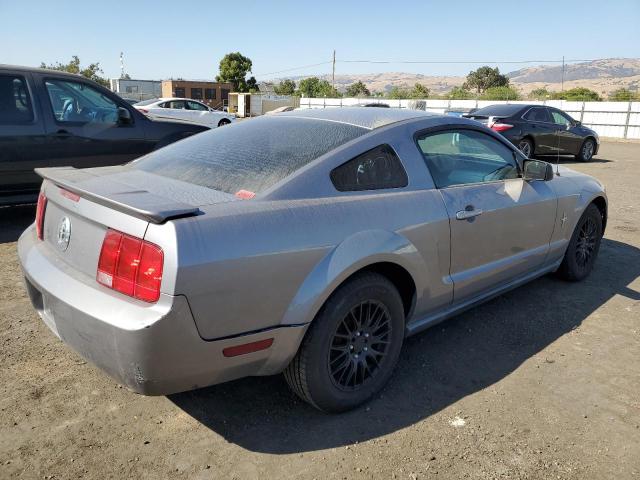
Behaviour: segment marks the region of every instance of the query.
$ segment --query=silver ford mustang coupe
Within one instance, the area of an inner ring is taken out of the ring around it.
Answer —
[[[134,391],[149,395],[169,394],[248,376],[283,373],[290,386],[301,398],[325,412],[350,410],[370,398],[390,378],[405,338],[477,304],[552,271],[571,281],[584,279],[593,268],[607,219],[607,201],[603,185],[589,176],[526,157],[502,136],[471,120],[416,111],[375,108],[346,108],[290,112],[258,118],[200,134],[155,151],[124,166],[86,169],[62,168],[38,169],[43,181],[34,224],[19,238],[19,255],[32,304],[49,328],[76,351]]]

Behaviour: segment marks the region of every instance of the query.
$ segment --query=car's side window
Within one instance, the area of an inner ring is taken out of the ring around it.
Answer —
[[[400,160],[392,148],[385,144],[374,148],[348,161],[332,170],[330,176],[335,188],[339,191],[357,191],[407,187],[408,177]]]
[[[553,123],[564,126],[570,125],[572,123],[569,118],[559,111],[555,110],[550,110],[551,115],[552,117]]]
[[[32,104],[25,80],[23,77],[11,75],[0,75],[0,124],[23,124],[32,122],[34,118]]]
[[[166,108],[175,109],[185,109],[185,105],[184,101],[172,101],[167,103],[169,103],[169,106]]]
[[[546,109],[541,107],[533,107],[525,114],[524,118],[527,120],[537,122],[551,122],[551,118],[550,118]]]
[[[208,108],[198,102],[188,101],[187,104],[189,110],[206,111],[208,111]]]
[[[97,123],[116,124],[118,120],[118,105],[99,91],[86,83],[57,79],[46,79],[45,84],[56,121],[62,123]]]
[[[513,151],[496,139],[484,133],[474,130],[455,129],[433,133],[428,133],[418,137],[417,142],[432,176],[437,188],[444,188],[459,185],[498,181],[508,179],[517,178],[519,174]]]

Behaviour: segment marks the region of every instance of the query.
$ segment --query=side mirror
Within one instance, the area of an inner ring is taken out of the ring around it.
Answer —
[[[129,110],[123,107],[118,107],[118,124],[121,125],[128,125],[132,123],[132,118],[131,114]]]
[[[524,160],[524,172],[523,179],[526,181],[548,181],[553,179],[554,175],[553,166],[549,163],[539,160]]]

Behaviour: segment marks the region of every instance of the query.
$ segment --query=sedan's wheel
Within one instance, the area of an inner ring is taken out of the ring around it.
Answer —
[[[593,139],[586,139],[583,144],[578,155],[576,156],[579,161],[585,162],[589,162],[592,158],[594,153],[595,145]]]
[[[219,121],[218,126],[219,127],[221,127],[227,125],[231,123],[228,119],[223,119]]]
[[[562,263],[558,271],[559,275],[566,280],[575,281],[581,280],[588,276],[592,269],[598,254],[602,236],[602,218],[599,210],[594,204],[590,204],[581,217],[574,231]]]
[[[519,142],[518,147],[523,154],[524,154],[526,158],[531,158],[533,154],[534,149],[533,144],[531,140],[527,138],[524,138]]]
[[[365,273],[355,277],[343,285],[331,296],[309,328],[297,354],[285,371],[285,377],[292,390],[305,401],[326,412],[338,412],[354,408],[367,400],[387,382],[397,362],[404,336],[404,313],[402,301],[395,287],[386,277],[373,273]]]

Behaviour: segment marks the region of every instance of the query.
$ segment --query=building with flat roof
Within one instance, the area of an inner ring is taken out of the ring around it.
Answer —
[[[225,83],[202,81],[176,80],[164,80],[162,83],[162,97],[169,97],[188,98],[200,101],[208,105],[213,108],[219,109],[228,104],[229,93],[233,90],[233,84],[229,83]]]
[[[110,79],[110,88],[113,92],[118,93],[121,97],[142,100],[161,97],[162,92],[161,85],[162,81],[150,80],[126,79],[118,78],[120,79]]]

